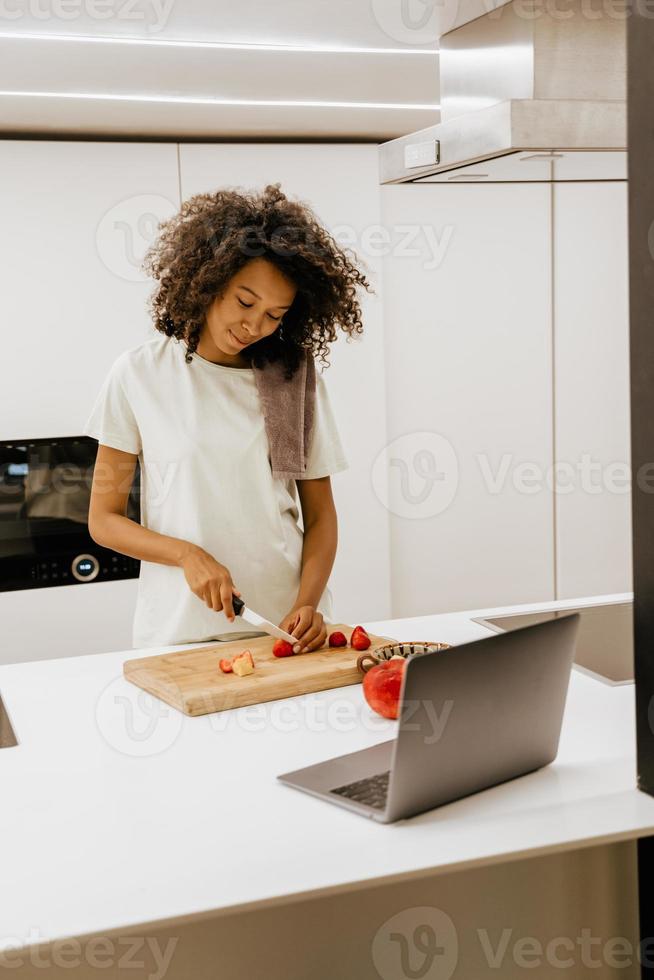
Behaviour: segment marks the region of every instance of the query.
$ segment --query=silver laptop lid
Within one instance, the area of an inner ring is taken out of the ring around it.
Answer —
[[[406,665],[398,733],[394,748],[387,802],[387,819],[398,819],[454,800],[551,763],[556,756],[580,616],[575,614],[485,638],[440,652],[411,658]]]

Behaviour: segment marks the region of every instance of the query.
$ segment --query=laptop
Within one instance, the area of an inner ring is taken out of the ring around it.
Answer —
[[[382,823],[397,821],[461,798],[546,766],[556,758],[580,615],[576,613],[484,638],[437,652],[415,656],[406,661],[397,734],[395,739],[276,777],[285,784]]]

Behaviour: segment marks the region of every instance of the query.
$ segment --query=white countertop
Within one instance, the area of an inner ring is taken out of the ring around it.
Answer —
[[[366,883],[458,868],[654,833],[654,801],[636,787],[634,685],[611,686],[573,669],[557,761],[545,769],[405,821],[384,826],[279,784],[275,775],[392,737],[396,723],[374,716],[364,702],[360,685],[196,718],[184,716],[123,680],[122,663],[138,654],[128,651],[0,667],[0,689],[20,744],[0,751],[0,870],[0,948],[107,931],[162,920],[175,920]],[[484,614],[569,607],[632,598],[620,595],[364,624],[370,631],[403,640],[428,639],[459,643],[488,634],[470,618]]]

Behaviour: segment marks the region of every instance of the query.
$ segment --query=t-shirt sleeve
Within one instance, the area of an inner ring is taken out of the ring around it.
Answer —
[[[141,441],[139,429],[125,387],[124,371],[125,363],[123,354],[113,364],[100,390],[82,432],[95,439],[101,444],[137,455],[141,452]]]
[[[310,442],[306,469],[302,479],[315,479],[333,474],[349,468],[349,464],[342,445],[325,380],[320,372],[316,370],[316,393],[313,428]]]

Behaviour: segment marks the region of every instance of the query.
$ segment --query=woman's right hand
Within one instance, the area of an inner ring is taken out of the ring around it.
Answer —
[[[241,595],[234,585],[229,569],[212,557],[209,553],[198,547],[190,547],[180,562],[184,572],[186,580],[192,592],[205,602],[209,608],[215,611],[223,611],[231,623],[235,616],[232,603],[232,594]]]

